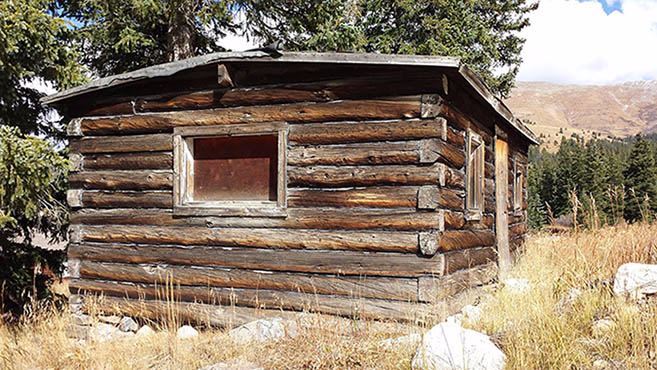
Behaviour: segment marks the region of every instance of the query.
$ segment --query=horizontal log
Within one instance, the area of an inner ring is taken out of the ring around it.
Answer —
[[[307,146],[290,146],[287,156],[288,165],[298,166],[321,165],[371,165],[394,164],[419,164],[422,157],[422,141],[410,141],[406,142],[358,143],[352,144]]]
[[[84,135],[98,135],[134,133],[169,132],[175,127],[188,126],[209,126],[231,124],[266,122],[310,122],[415,118],[420,116],[420,106],[421,96],[404,96],[393,98],[355,101],[349,100],[321,103],[297,103],[293,104],[224,108],[209,110],[187,111],[147,114],[101,118],[87,118],[75,122]]]
[[[442,104],[439,116],[446,118],[449,123],[462,130],[466,130],[471,128],[480,135],[485,142],[490,143],[493,141],[493,135],[491,129],[484,127],[476,121],[450,104]]]
[[[459,189],[465,189],[465,176],[464,171],[454,169],[446,166],[445,169],[445,174],[444,179],[445,177],[444,186]]]
[[[447,230],[442,233],[440,241],[440,251],[448,251],[471,248],[491,246],[495,245],[496,240],[495,233],[490,230]]]
[[[80,170],[137,170],[141,169],[162,170],[169,170],[173,168],[173,154],[170,152],[155,152],[153,153],[130,153],[107,155],[86,155],[81,158]]]
[[[385,122],[365,122],[331,123],[316,123],[290,126],[288,137],[290,143],[299,145],[322,144],[334,144],[367,142],[413,140],[432,138],[442,138],[444,134],[444,121],[440,119],[416,120]]]
[[[170,210],[148,209],[119,209],[109,206],[114,209],[101,210],[87,209],[76,211],[71,214],[71,224],[109,224],[177,226],[196,226],[242,228],[290,228],[313,229],[346,229],[365,230],[369,229],[396,230],[434,230],[441,231],[444,227],[444,219],[443,212],[419,212],[414,209],[349,209],[329,208],[325,209],[305,208],[287,209],[287,217],[283,218],[259,217],[174,217]],[[83,207],[89,207],[88,203],[84,203]],[[150,196],[154,193],[143,193]]]
[[[106,137],[93,137],[69,138],[69,147],[71,152],[88,154],[93,153],[111,153],[134,152],[147,152],[168,151],[172,150],[173,146],[172,136],[169,134],[154,134],[150,135],[137,135]]]
[[[418,198],[417,198],[419,187],[405,186],[391,186],[387,187],[377,187],[345,189],[300,189],[288,188],[288,207],[366,207],[389,208],[413,208],[417,206]]]
[[[465,165],[465,153],[463,149],[438,139],[433,140],[425,140],[423,150],[424,156],[429,162],[440,161],[448,165],[457,169],[462,169]]]
[[[325,294],[355,297],[388,299],[408,301],[417,301],[417,279],[411,278],[362,277],[292,273],[276,273],[239,269],[186,267],[162,265],[136,265],[80,261],[79,278],[131,282],[149,284],[203,286],[208,287],[229,287],[236,288],[282,290],[314,294]]]
[[[149,264],[156,263],[181,265],[210,266],[259,270],[298,272],[366,276],[414,277],[428,274],[441,275],[444,268],[444,256],[440,254],[426,258],[411,254],[344,251],[296,250],[273,249],[204,247],[180,247],[161,245],[137,245],[87,243],[83,244],[70,244],[68,254],[70,258],[78,258],[82,260],[138,264],[137,263]]]
[[[71,241],[93,242],[128,243],[190,245],[200,245],[232,247],[299,249],[382,251],[416,253],[418,249],[418,234],[410,232],[387,232],[325,231],[298,229],[231,228],[210,229],[205,227],[166,227],[123,225],[104,225],[102,226],[80,226],[72,228]]]
[[[136,97],[129,101],[108,102],[97,106],[84,112],[85,115],[111,115],[180,110],[203,109],[248,105],[281,104],[303,102],[325,102],[333,100],[344,100],[368,97],[379,97],[392,95],[420,93],[435,93],[440,85],[440,77],[435,75],[405,73],[404,75],[387,75],[388,77],[370,75],[346,79],[338,79],[323,81],[215,89],[191,92],[177,92]]]
[[[528,229],[527,225],[528,224],[524,222],[520,222],[509,226],[509,236],[512,237],[526,234]]]
[[[466,220],[465,214],[462,212],[447,210],[445,213],[445,225],[446,229],[468,229],[477,230],[492,229],[494,222],[494,216],[490,214],[484,214],[480,220]]]
[[[69,183],[72,188],[94,189],[105,190],[171,190],[173,182],[173,174],[169,171],[145,171],[94,171],[73,173],[69,175]]]
[[[437,302],[446,299],[471,288],[488,284],[492,282],[497,277],[498,269],[496,263],[492,262],[470,268],[457,271],[451,274],[440,277],[420,277],[418,281],[418,288],[419,300],[423,302]]]
[[[367,186],[386,185],[443,185],[445,181],[445,164],[437,163],[430,166],[401,165],[397,166],[328,166],[288,167],[288,179],[290,187],[312,186],[325,187]]]
[[[469,249],[452,251],[442,254],[444,261],[444,267],[443,274],[448,275],[460,270],[467,269],[477,266],[497,261],[497,252],[494,247],[484,247],[482,248],[473,248]]]
[[[405,321],[413,321],[417,316],[426,317],[431,313],[430,305],[425,304],[377,299],[351,298],[291,292],[264,290],[220,288],[179,286],[174,288],[172,292],[168,292],[160,286],[145,284],[130,284],[81,279],[74,279],[69,283],[73,292],[84,292],[97,295],[105,295],[124,298],[155,300],[162,300],[167,298],[167,294],[173,295],[177,301],[190,302],[200,302],[206,304],[220,304],[226,306],[242,306],[266,309],[277,309],[315,312],[335,315],[368,319],[380,319],[384,318]]]
[[[171,192],[148,192],[146,191],[132,192],[97,191],[82,191],[81,203],[80,207],[97,208],[171,208],[173,204]],[[126,216],[133,217],[135,209],[127,212]]]

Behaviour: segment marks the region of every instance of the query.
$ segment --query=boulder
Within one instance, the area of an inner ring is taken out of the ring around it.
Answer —
[[[128,333],[121,332],[118,328],[113,325],[105,323],[100,322],[95,324],[89,329],[88,336],[89,339],[96,342],[105,342],[118,339],[129,337]]]
[[[176,337],[179,339],[188,339],[196,337],[199,335],[199,332],[191,326],[187,325],[185,325],[180,327],[177,331]]]
[[[155,334],[155,332],[150,326],[146,325],[143,326],[137,330],[136,335],[138,337],[146,337]]]
[[[117,328],[123,332],[136,332],[139,328],[139,324],[129,317],[122,317],[119,322],[118,326],[119,327]]]
[[[289,320],[285,320],[281,318],[273,318],[269,319],[261,319],[253,321],[233,329],[229,332],[229,336],[233,339],[234,342],[242,344],[252,342],[263,342],[282,339],[287,337],[292,338],[297,336],[298,329],[295,321]]]
[[[416,370],[454,370],[458,369],[481,370],[501,370],[505,367],[506,357],[502,351],[492,342],[488,336],[473,330],[465,329],[454,323],[444,322],[435,326],[425,334],[420,345],[417,350],[412,362],[412,368]]]
[[[619,267],[615,276],[613,290],[616,295],[636,299],[642,298],[647,295],[651,295],[657,293],[657,265],[634,263],[627,263]]]
[[[478,323],[481,319],[482,313],[482,309],[479,307],[472,305],[466,305],[461,311],[463,318],[466,322],[470,324],[474,324]]]
[[[594,322],[592,326],[592,333],[594,337],[602,337],[606,335],[616,327],[616,323],[610,319],[601,319]]]
[[[230,361],[218,363],[201,368],[198,370],[264,370],[263,368],[257,365],[247,361],[239,359],[229,360]]]
[[[118,322],[119,324],[121,318],[118,316],[112,315],[108,316],[104,316],[100,315],[102,316],[98,316],[98,320],[101,322],[114,325],[118,325]]]

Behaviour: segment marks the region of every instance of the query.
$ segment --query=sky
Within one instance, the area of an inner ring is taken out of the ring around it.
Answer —
[[[521,35],[527,39],[522,54],[524,61],[520,69],[518,81],[543,81],[559,83],[584,84],[606,84],[645,80],[657,80],[657,0],[541,0],[539,9],[530,16],[531,26],[523,31]]]

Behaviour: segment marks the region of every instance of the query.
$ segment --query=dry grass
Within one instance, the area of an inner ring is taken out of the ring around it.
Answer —
[[[525,254],[514,269],[513,276],[529,279],[533,288],[524,295],[515,295],[502,289],[484,302],[485,312],[481,321],[473,328],[489,333],[508,355],[508,369],[588,369],[597,358],[607,360],[617,369],[646,369],[657,367],[657,305],[652,301],[636,304],[614,298],[610,290],[616,268],[627,261],[657,263],[657,225],[631,225],[555,236],[545,234],[533,236],[527,246]],[[17,327],[0,326],[0,369],[195,369],[210,364],[239,357],[270,369],[409,369],[414,348],[383,349],[379,344],[380,339],[398,336],[425,329],[369,322],[344,321],[338,326],[333,320],[319,319],[317,326],[305,330],[296,338],[263,345],[236,345],[221,331],[206,331],[194,340],[182,341],[166,330],[145,339],[130,338],[106,343],[81,344],[67,338],[68,316],[54,313],[44,313]],[[618,324],[604,336],[594,337],[591,328],[592,322],[602,318],[610,318]],[[580,297],[569,304],[562,303],[573,287],[583,292]]]

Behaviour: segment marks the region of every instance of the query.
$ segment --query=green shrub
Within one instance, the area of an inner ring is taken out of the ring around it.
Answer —
[[[0,267],[0,313],[16,315],[22,313],[27,304],[50,296],[47,287],[50,279],[60,274],[66,251],[49,251],[34,246],[32,242],[35,233],[41,233],[54,242],[63,240],[66,235],[68,220],[67,208],[64,203],[68,163],[49,142],[38,138],[24,135],[16,128],[4,126],[0,128]]]

